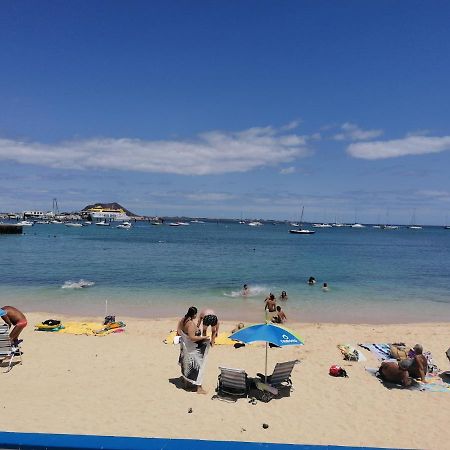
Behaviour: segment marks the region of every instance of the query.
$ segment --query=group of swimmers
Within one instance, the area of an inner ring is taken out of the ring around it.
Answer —
[[[307,282],[310,286],[312,286],[316,284],[316,280],[315,277],[311,276],[310,276]],[[329,290],[328,283],[326,282],[324,282],[322,286],[322,290],[324,291],[328,291]]]

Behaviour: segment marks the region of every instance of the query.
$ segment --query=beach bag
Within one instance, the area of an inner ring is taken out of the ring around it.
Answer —
[[[109,315],[105,317],[103,325],[105,325],[116,322],[115,317],[114,315]]]
[[[52,326],[56,326],[55,327],[61,324],[61,321],[53,319],[49,319],[44,321],[41,323],[44,325]]]
[[[329,374],[330,376],[339,377],[348,377],[348,376],[345,370],[341,367],[336,365],[332,365],[329,370]]]

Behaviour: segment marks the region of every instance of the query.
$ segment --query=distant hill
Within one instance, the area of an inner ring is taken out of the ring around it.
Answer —
[[[89,205],[85,206],[82,210],[82,212],[84,211],[88,211],[88,210],[97,206],[99,206],[105,209],[123,209],[126,214],[131,217],[138,216],[121,205],[115,202],[111,203],[103,203],[99,202]]]

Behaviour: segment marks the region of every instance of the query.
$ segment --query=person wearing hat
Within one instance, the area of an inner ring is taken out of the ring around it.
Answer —
[[[428,362],[426,358],[423,354],[423,348],[421,344],[416,344],[413,348],[415,355],[411,363],[408,368],[409,375],[413,378],[419,379],[420,378],[422,382],[425,382],[425,376],[427,372],[428,368]]]
[[[0,316],[10,329],[13,327],[12,331],[10,331],[10,339],[13,345],[18,345],[20,341],[18,338],[23,329],[27,326],[27,320],[25,316],[21,311],[14,307],[10,306],[3,306],[0,310]]]

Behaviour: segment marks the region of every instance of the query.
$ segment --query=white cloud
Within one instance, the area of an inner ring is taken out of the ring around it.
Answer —
[[[438,153],[443,151],[450,150],[450,136],[437,137],[421,136],[409,136],[401,139],[386,141],[377,141],[361,143],[354,143],[349,145],[347,149],[347,153],[354,157],[359,158],[372,160],[390,158],[411,155],[419,155],[431,153]]]
[[[279,173],[282,174],[291,174],[296,172],[296,171],[295,167],[291,166],[292,167],[289,167],[281,169]]]
[[[372,130],[364,130],[360,128],[355,124],[348,122],[346,122],[339,127],[343,130],[339,133],[334,135],[333,139],[338,141],[347,140],[354,141],[367,140],[372,139],[379,136],[383,134],[383,130],[376,129]]]
[[[257,127],[237,132],[212,131],[203,133],[192,140],[174,140],[154,141],[126,138],[117,139],[107,138],[96,138],[85,140],[62,142],[58,144],[46,144],[6,139],[0,139],[0,159],[54,168],[79,169],[107,169],[192,175],[201,175],[248,171],[266,166],[271,166],[290,162],[297,158],[306,156],[310,153],[306,146],[306,137],[268,126],[263,128]]]

